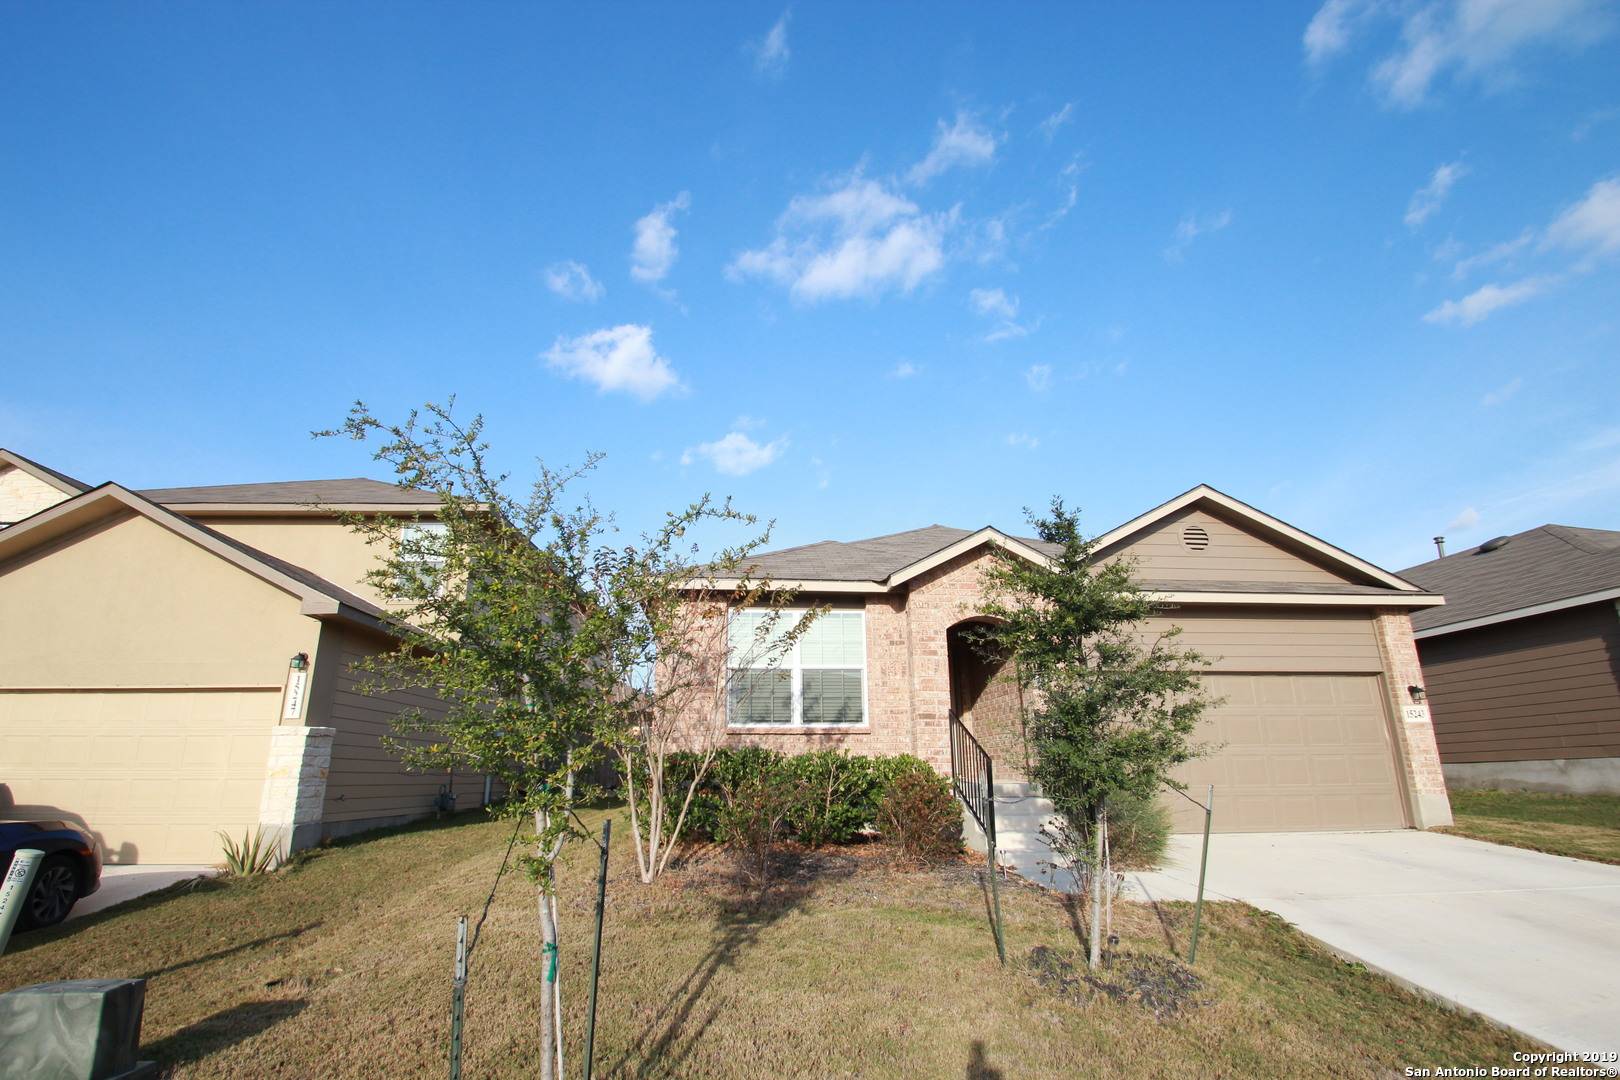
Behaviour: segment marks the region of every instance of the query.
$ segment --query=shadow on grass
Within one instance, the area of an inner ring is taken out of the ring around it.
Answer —
[[[318,920],[300,927],[275,934],[265,936],[197,957],[180,961],[143,973],[137,977],[148,980],[218,960],[280,941],[296,938],[321,926],[322,922]]]
[[[716,976],[725,968],[734,967],[740,958],[768,930],[809,900],[823,884],[849,878],[858,871],[858,860],[846,855],[797,851],[776,853],[772,859],[772,881],[762,889],[751,884],[740,871],[716,871],[727,894],[720,898],[715,917],[715,937],[705,954],[643,1027],[610,1074],[644,1077],[657,1072],[677,1072],[721,1011],[718,1004],[709,1007],[697,1021],[693,1018]]]
[[[991,1066],[987,1059],[984,1044],[981,1040],[973,1040],[970,1049],[970,1058],[965,1071],[966,1080],[1004,1080],[1005,1073]]]
[[[266,1000],[245,1002],[214,1014],[142,1047],[139,1056],[152,1059],[168,1067],[195,1062],[255,1036],[301,1012],[306,1006],[302,999],[290,1000]]]

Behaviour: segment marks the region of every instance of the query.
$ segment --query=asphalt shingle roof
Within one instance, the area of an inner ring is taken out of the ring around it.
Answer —
[[[851,542],[827,541],[760,554],[751,563],[755,574],[779,580],[878,581],[978,531],[935,524],[921,528]],[[1050,551],[1056,548],[1037,540],[1018,538],[1038,549]]]
[[[432,492],[407,489],[394,484],[367,478],[293,481],[224,485],[175,487],[143,490],[139,494],[166,506],[215,503],[256,504],[309,504],[335,506],[356,504],[416,506],[437,505],[439,497]]]
[[[1475,547],[1399,571],[1400,575],[1428,590],[1445,594],[1446,606],[1413,612],[1413,627],[1421,631],[1620,586],[1620,532],[1549,524],[1512,535],[1504,546],[1486,553]]]

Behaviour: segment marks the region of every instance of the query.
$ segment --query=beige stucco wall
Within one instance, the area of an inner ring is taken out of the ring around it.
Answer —
[[[0,524],[15,523],[70,497],[50,484],[21,469],[7,463],[0,463]]]
[[[393,599],[370,586],[365,579],[367,573],[382,563],[379,547],[367,544],[366,538],[334,518],[314,516],[260,517],[194,514],[192,518],[225,535],[308,570],[357,595],[383,606],[390,606]]]
[[[239,835],[257,824],[271,728],[276,724],[289,656],[314,649],[318,628],[291,597],[143,517],[125,513],[0,567],[0,753],[6,813],[59,816],[82,822],[98,835],[111,862],[215,862],[219,856],[218,829]]]

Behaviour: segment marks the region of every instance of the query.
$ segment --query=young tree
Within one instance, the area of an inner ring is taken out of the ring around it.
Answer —
[[[408,767],[424,770],[465,769],[496,776],[506,789],[505,813],[532,818],[535,839],[524,865],[536,884],[544,977],[540,1022],[542,1077],[563,1076],[555,863],[566,840],[580,834],[574,811],[592,793],[579,781],[608,752],[618,719],[610,657],[619,631],[613,614],[590,596],[588,572],[607,521],[585,500],[569,507],[564,491],[599,460],[592,454],[581,467],[557,472],[540,465],[536,481],[520,496],[507,493],[507,476],[491,471],[481,417],[463,425],[452,415],[454,399],[444,406],[429,404],[399,424],[386,424],[357,402],[341,430],[317,433],[378,442],[374,456],[392,467],[400,485],[437,493],[438,505],[412,522],[381,515],[347,515],[348,524],[381,549],[378,567],[367,576],[378,592],[395,598],[397,647],[361,662],[367,689],[376,693],[413,687],[434,692],[444,701],[443,714],[406,707],[394,720],[400,738],[389,741]]]
[[[745,697],[753,686],[740,684],[733,650],[758,663],[747,674],[768,679],[821,610],[815,607],[796,617],[787,611],[797,595],[753,574],[750,561],[769,541],[770,527],[701,561],[698,546],[686,540],[693,528],[720,526],[755,527],[758,520],[706,495],[680,512],[670,514],[660,530],[644,537],[641,544],[603,552],[593,569],[593,593],[616,621],[614,671],[622,689],[614,750],[625,783],[640,878],[649,884],[665,869],[685,826],[688,811],[721,745],[728,696]],[[679,750],[695,754],[695,766],[674,791],[667,784],[669,755]],[[732,625],[729,613],[745,609],[752,617],[740,635]]]
[[[1027,727],[1034,754],[1033,777],[1070,826],[1069,858],[1090,871],[1086,876],[1092,903],[1090,958],[1094,966],[1101,955],[1098,917],[1104,817],[1109,796],[1119,793],[1154,799],[1164,785],[1181,788],[1170,771],[1203,752],[1192,740],[1201,715],[1212,703],[1199,677],[1209,664],[1205,658],[1176,644],[1179,626],[1151,635],[1143,623],[1160,610],[1123,558],[1099,563],[1094,542],[1081,535],[1077,516],[1054,498],[1048,516],[1028,515],[1039,537],[1059,549],[1044,566],[998,548],[985,577],[990,600],[985,612],[997,621],[980,632],[981,641],[1004,650],[1032,695]]]

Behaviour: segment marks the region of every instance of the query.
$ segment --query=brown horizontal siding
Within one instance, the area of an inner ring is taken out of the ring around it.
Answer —
[[[1182,628],[1177,644],[1200,652],[1212,661],[1212,671],[1258,673],[1378,673],[1383,669],[1370,615],[1362,611],[1315,608],[1188,607],[1172,610],[1147,622],[1148,633],[1161,633],[1173,624]]]
[[[406,770],[398,755],[385,746],[383,740],[390,737],[408,741],[426,741],[424,736],[401,736],[393,725],[401,712],[415,708],[431,715],[443,714],[444,703],[432,693],[417,689],[401,690],[382,695],[368,695],[359,689],[366,677],[352,666],[371,653],[364,642],[347,638],[331,702],[331,724],[336,728],[324,810],[326,821],[337,822],[425,815],[433,812],[439,788],[451,778],[444,771],[420,772]],[[452,785],[461,809],[478,805],[483,795],[483,775],[457,772]]]
[[[1224,581],[1341,584],[1349,580],[1314,561],[1259,536],[1236,523],[1195,508],[1176,513],[1135,536],[1127,545],[1102,553],[1107,557],[1119,555],[1136,560],[1139,576],[1145,580]],[[1190,525],[1200,526],[1210,535],[1209,545],[1201,551],[1190,550],[1182,541],[1183,529]]]
[[[1455,763],[1620,756],[1620,617],[1613,604],[1605,602],[1418,641],[1442,761]]]

